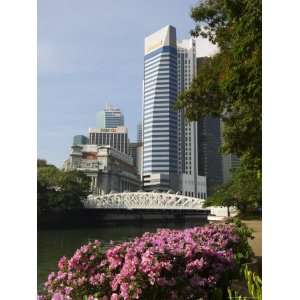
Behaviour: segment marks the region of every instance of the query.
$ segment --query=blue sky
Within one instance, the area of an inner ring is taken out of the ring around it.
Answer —
[[[125,117],[125,124],[128,128],[131,142],[136,139],[136,127],[141,118],[142,83],[143,77],[143,54],[144,38],[169,23],[177,28],[177,39],[187,38],[193,26],[193,20],[189,17],[190,7],[198,2],[194,0],[76,0],[38,0],[38,7],[38,121],[38,157],[43,158],[59,167],[68,156],[73,136],[77,134],[87,134],[90,127],[95,127],[95,120],[96,112],[104,108],[106,103],[113,104],[121,109]],[[216,50],[204,40],[199,40],[198,56],[204,56]]]

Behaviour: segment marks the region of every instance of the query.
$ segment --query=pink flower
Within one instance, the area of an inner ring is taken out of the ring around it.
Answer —
[[[68,259],[64,256],[62,257],[61,257],[58,263],[58,267],[61,271],[63,269],[67,266]]]
[[[52,300],[64,300],[64,296],[63,295],[59,293],[55,293],[51,299]]]
[[[119,300],[119,296],[115,293],[114,292],[111,296],[110,300]]]
[[[155,291],[157,286],[162,287],[163,299],[172,299],[205,298],[211,289],[215,288],[225,272],[229,271],[234,267],[236,251],[240,241],[234,231],[234,227],[229,225],[210,225],[203,227],[196,227],[183,230],[160,229],[155,233],[146,233],[142,236],[116,246],[112,246],[104,252],[100,246],[100,241],[90,242],[77,250],[69,261],[63,256],[58,263],[59,269],[58,273],[51,273],[45,285],[47,292],[46,297],[38,299],[42,300],[50,299],[59,300],[71,300],[71,294],[81,299],[89,292],[89,300],[96,300],[92,295],[95,290],[110,296],[104,296],[98,300],[138,299],[147,296],[151,297],[152,285]],[[177,286],[179,281],[182,285],[180,292]],[[57,292],[61,291],[65,296]]]

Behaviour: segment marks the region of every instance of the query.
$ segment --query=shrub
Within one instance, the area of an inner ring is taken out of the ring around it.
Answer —
[[[220,224],[181,230],[160,229],[155,233],[145,233],[143,236],[110,248],[104,252],[99,241],[91,242],[77,250],[71,258],[62,257],[58,263],[59,270],[50,274],[45,285],[44,295],[39,296],[39,300],[94,300],[99,299],[103,300],[152,299],[211,299],[216,290],[227,293],[227,287],[237,264],[237,255],[239,250],[240,238],[236,231],[235,225],[229,224]]]
[[[239,238],[239,242],[236,246],[235,251],[236,256],[236,260],[239,266],[238,267],[240,268],[242,264],[247,263],[245,262],[250,262],[254,255],[253,251],[251,247],[248,242],[249,239],[253,239],[254,238],[253,233],[253,229],[251,229],[238,218],[233,218],[228,221],[228,224],[233,224],[234,226],[234,232]]]
[[[241,272],[243,277],[247,284],[248,292],[248,294],[252,297],[243,296],[238,292],[228,287],[228,294],[229,300],[239,299],[240,300],[246,300],[250,298],[256,299],[258,300],[262,300],[262,281],[260,277],[252,271],[248,269],[247,265],[243,268],[241,268]]]

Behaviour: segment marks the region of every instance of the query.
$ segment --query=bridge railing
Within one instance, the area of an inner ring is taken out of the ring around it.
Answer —
[[[205,200],[197,198],[189,197],[181,195],[165,193],[139,192],[127,192],[123,193],[116,193],[96,196],[91,194],[84,203],[86,208],[106,208],[113,209],[111,208],[137,209],[139,208],[146,209],[203,209],[203,204]]]

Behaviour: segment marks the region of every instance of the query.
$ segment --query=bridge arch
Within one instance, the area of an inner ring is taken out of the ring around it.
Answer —
[[[175,194],[169,193],[147,192],[124,192],[122,193],[114,193],[102,195],[89,195],[84,202],[84,206],[87,208],[98,208],[105,209],[103,208],[114,209],[168,209],[203,209],[204,199],[195,198],[182,195]]]

